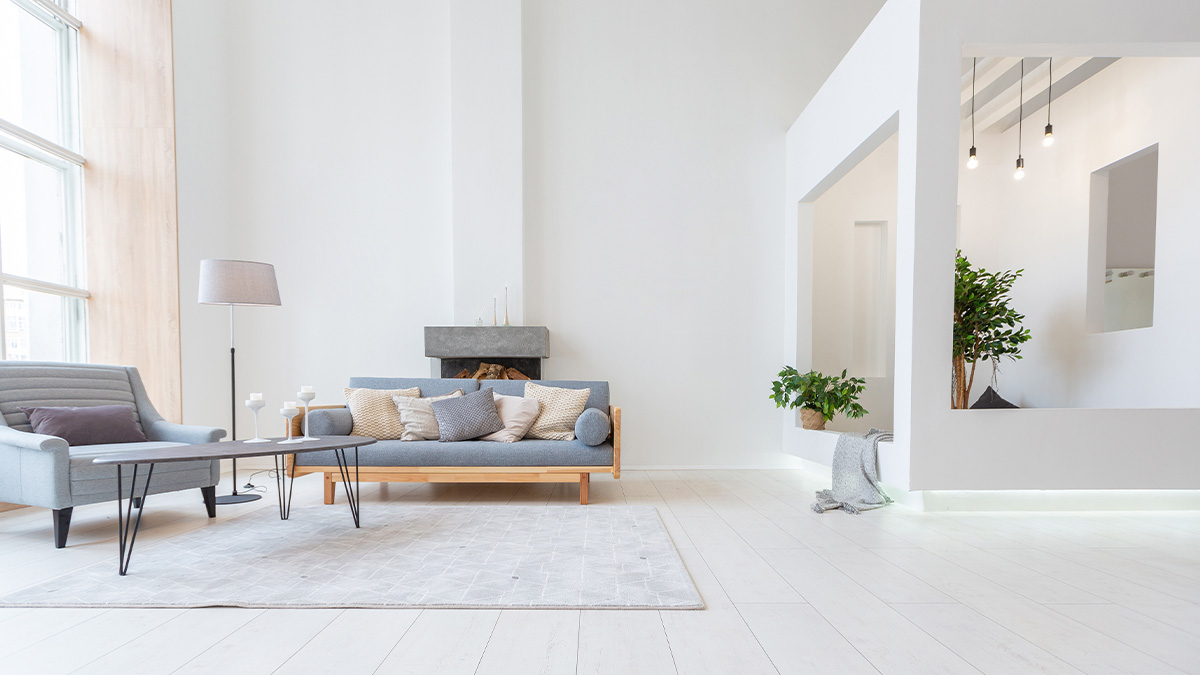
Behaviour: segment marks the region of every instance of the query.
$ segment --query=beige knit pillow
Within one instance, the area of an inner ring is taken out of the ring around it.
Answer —
[[[540,404],[540,413],[525,438],[549,440],[575,440],[574,430],[576,422],[586,406],[590,393],[590,389],[571,389],[542,386],[532,382],[526,382],[524,396],[538,400]]]
[[[397,408],[393,401],[392,396],[420,397],[420,391],[418,386],[406,389],[390,390],[380,390],[357,388],[344,388],[344,394],[353,419],[351,435],[375,438],[379,440],[391,440],[400,439],[404,430]]]

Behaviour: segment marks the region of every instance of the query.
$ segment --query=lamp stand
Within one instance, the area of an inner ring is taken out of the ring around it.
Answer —
[[[234,305],[230,303],[230,332],[231,344],[230,348],[231,366],[231,441],[236,441],[236,416],[237,412],[236,397],[236,374],[234,336],[234,318],[233,311]],[[233,486],[231,494],[216,497],[216,504],[236,504],[249,502],[261,499],[261,495],[254,493],[238,494],[237,467],[237,461],[234,457],[232,467],[232,480]]]

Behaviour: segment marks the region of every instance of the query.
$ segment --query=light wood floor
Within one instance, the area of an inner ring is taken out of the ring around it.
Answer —
[[[853,517],[839,512],[817,515],[807,508],[821,479],[796,471],[627,471],[621,481],[593,479],[593,503],[656,505],[708,606],[702,611],[378,610],[196,610],[0,609],[0,673],[441,673],[638,673],[813,673],[825,675],[868,673],[1128,673],[1156,675],[1200,670],[1200,513],[924,514],[894,506]],[[115,564],[115,505],[77,508],[68,549],[52,548],[49,511],[31,508],[0,514],[0,594],[103,560]],[[413,503],[574,503],[574,485],[433,486],[364,484],[363,516],[369,523],[372,503],[389,500]],[[139,547],[208,525],[197,491],[151,498],[138,542]],[[294,505],[320,504],[320,477],[298,479]],[[222,509],[218,523],[259,508],[276,508],[273,493],[256,503]]]

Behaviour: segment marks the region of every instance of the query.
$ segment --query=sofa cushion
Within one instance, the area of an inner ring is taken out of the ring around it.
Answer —
[[[393,400],[399,412],[404,428],[400,440],[407,441],[430,440],[438,440],[440,436],[438,422],[431,407],[433,402],[449,398],[460,397],[464,395],[463,390],[459,389],[447,395],[424,398],[394,396]]]
[[[591,448],[581,441],[551,441],[527,439],[513,443],[499,443],[480,440],[445,443],[434,441],[381,441],[358,449],[358,459],[360,467],[496,466],[582,466],[595,467],[613,466],[613,447],[608,442]],[[296,464],[301,466],[337,467],[333,450],[296,454]],[[353,450],[347,450],[347,457],[353,462]]]
[[[132,406],[118,404],[76,407],[27,407],[21,409],[28,417],[34,433],[63,438],[70,446],[79,446],[112,443],[122,443],[143,442],[147,440],[137,422],[135,410]]]
[[[540,403],[534,398],[527,399],[522,396],[505,396],[493,393],[498,412],[504,428],[494,433],[483,436],[480,440],[511,443],[522,440],[537,418],[540,412]]]
[[[465,394],[480,390],[479,381],[472,379],[438,378],[400,378],[378,377],[352,377],[349,381],[348,387],[379,389],[405,389],[415,387],[420,390],[420,396],[425,397],[442,396],[450,393],[457,389],[462,389]]]
[[[94,464],[92,460],[104,455],[135,450],[164,448],[185,445],[180,443],[166,442],[140,442],[132,443],[101,444],[70,447],[68,451],[69,456],[70,478],[72,482],[102,479],[113,480],[116,475],[116,464]],[[201,467],[207,471],[215,460],[201,460],[184,462],[163,462],[155,464],[153,480],[155,484],[167,480],[166,475],[181,471],[193,471]],[[139,480],[144,476],[147,465],[139,465]],[[127,479],[131,473],[132,469],[127,465],[122,468]],[[115,490],[115,482],[108,489]],[[111,495],[115,499],[115,493]]]
[[[317,409],[309,411],[309,433],[317,437],[336,435],[340,436],[351,435],[353,428],[352,416],[348,408]]]
[[[611,427],[610,417],[605,413],[593,408],[588,408],[581,413],[575,424],[575,436],[589,446],[599,445],[608,439]]]
[[[439,442],[453,442],[471,440],[487,434],[494,433],[504,428],[497,411],[492,392],[484,390],[471,393],[461,397],[440,400],[431,404],[439,429]]]
[[[547,380],[530,380],[529,382],[548,387],[571,389],[588,389],[590,393],[585,407],[596,408],[608,414],[610,403],[609,383],[605,381]],[[492,388],[494,392],[503,395],[524,396],[526,381],[516,380],[486,380],[481,383],[481,388]]]
[[[372,437],[380,440],[401,439],[404,429],[399,412],[393,400],[392,396],[403,396],[416,397],[420,395],[419,389],[415,387],[403,389],[383,390],[346,387],[344,394],[353,419],[352,436]]]
[[[577,419],[585,408],[590,393],[588,389],[576,389],[548,387],[532,382],[525,382],[525,397],[538,399],[541,409],[539,415],[527,435],[531,439],[557,440],[564,441],[575,440],[574,430]]]

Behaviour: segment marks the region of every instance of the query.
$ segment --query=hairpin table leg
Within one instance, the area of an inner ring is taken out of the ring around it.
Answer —
[[[358,448],[354,447],[355,463],[353,488],[351,485],[349,468],[344,448],[334,450],[337,459],[340,473],[356,528],[360,527],[359,471],[358,454]]]
[[[136,482],[138,470],[138,465],[134,464],[129,491],[129,508],[123,508],[122,501],[122,472],[121,465],[117,464],[118,521],[119,569],[119,575],[123,576],[127,574],[133,548],[145,504],[148,489],[154,468],[154,464],[150,463],[146,475],[146,480],[139,498],[136,493]],[[137,516],[133,518],[132,511],[135,499],[138,501]]]
[[[290,479],[286,474],[286,455],[273,455],[275,465],[280,517],[283,520],[288,520],[290,516],[290,511],[295,479],[294,472]]]

